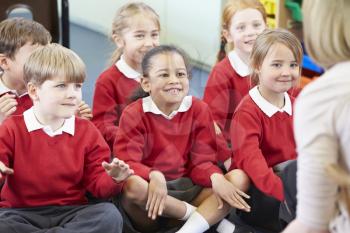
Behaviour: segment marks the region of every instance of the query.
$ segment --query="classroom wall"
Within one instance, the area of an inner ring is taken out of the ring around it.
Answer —
[[[188,53],[195,63],[203,69],[208,70],[215,63],[216,55],[220,45],[220,19],[222,6],[225,0],[142,0],[156,10],[160,16],[161,24],[161,43],[173,44],[182,47]],[[116,10],[122,5],[130,1],[128,0],[69,0],[70,18],[72,22],[104,34],[109,35],[112,20]]]

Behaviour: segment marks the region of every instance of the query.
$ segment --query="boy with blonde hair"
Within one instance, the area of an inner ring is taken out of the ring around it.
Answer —
[[[0,209],[0,232],[56,232],[113,233],[122,231],[122,220],[120,214],[112,203],[101,203],[93,205],[89,205],[85,196],[86,190],[99,198],[109,198],[118,194],[122,187],[122,181],[134,172],[124,162],[116,159],[109,163],[110,149],[97,129],[90,121],[79,118],[74,115],[81,100],[81,88],[85,78],[85,67],[81,59],[72,51],[57,44],[51,44],[36,49],[29,57],[24,65],[24,79],[29,95],[33,102],[33,106],[21,115],[11,116],[3,122],[0,128],[0,170],[5,181],[1,194]]]

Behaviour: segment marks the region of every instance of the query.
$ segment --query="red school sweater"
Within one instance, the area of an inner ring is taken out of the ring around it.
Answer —
[[[102,161],[109,161],[110,155],[110,150],[102,137],[96,128],[90,121],[78,118],[75,118],[75,135],[73,136],[67,133],[51,137],[46,134],[42,129],[29,132],[26,127],[23,116],[12,116],[5,120],[0,128],[0,160],[7,166],[14,169],[14,174],[6,176],[5,182],[1,192],[1,196],[0,207],[13,208],[19,208],[54,205],[77,205],[86,204],[87,200],[85,196],[86,191],[90,192],[95,196],[99,198],[108,198],[120,192],[122,185],[114,182],[101,165]]]
[[[118,128],[120,117],[122,112],[126,106],[129,102],[129,98],[133,93],[141,85],[136,81],[127,77],[119,71],[119,69],[114,65],[108,69],[103,72],[96,81],[94,94],[93,101],[93,117],[92,121],[100,131],[112,150]]]
[[[137,175],[138,175],[149,182],[149,173],[153,170],[157,170],[163,173],[167,180],[173,180],[185,176],[191,178],[194,183],[202,186],[209,187],[211,186],[210,176],[214,173],[222,173],[216,164],[216,155],[217,149],[213,124],[213,120],[208,107],[205,103],[193,97],[192,105],[188,111],[184,112],[178,112],[170,121],[161,115],[148,112],[143,112],[142,99],[140,99],[126,107],[121,118],[116,140],[114,146],[114,155],[128,163]]]
[[[233,68],[227,56],[222,61],[215,65],[209,76],[205,89],[204,94],[203,100],[208,104],[213,115],[214,120],[220,127],[226,140],[229,142],[230,140],[229,133],[232,116],[237,106],[241,100],[248,92],[250,88],[250,81],[249,77],[241,77]]]
[[[285,112],[277,112],[269,118],[252,99],[249,95],[243,98],[241,103],[237,108],[232,120],[231,127],[231,133],[233,156],[236,166],[246,172],[256,187],[264,193],[274,197],[280,201],[284,199],[282,180],[272,171],[274,166],[282,162],[296,158],[296,145],[294,140],[292,116]],[[292,106],[295,99],[290,97]]]

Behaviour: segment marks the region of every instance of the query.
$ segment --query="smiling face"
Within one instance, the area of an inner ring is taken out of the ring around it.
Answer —
[[[184,98],[188,94],[189,88],[189,81],[187,69],[184,60],[182,56],[175,52],[167,52],[158,54],[151,58],[150,63],[151,65],[147,77],[142,77],[141,84],[144,91],[149,93],[152,99],[160,110],[164,113],[168,115],[175,110],[177,110],[181,104]]]
[[[63,120],[69,118],[74,115],[77,110],[82,98],[82,83],[67,83],[64,78],[56,77],[45,81],[39,86],[32,83],[28,83],[29,93],[34,103],[35,112],[37,116],[42,124],[49,124],[53,121],[58,121]]]
[[[263,17],[260,11],[252,8],[246,8],[238,11],[232,16],[230,25],[228,30],[223,31],[225,37],[228,42],[234,44],[234,49],[243,60],[249,57],[253,47],[256,38],[266,27]]]
[[[136,70],[140,70],[140,65],[145,54],[147,52],[154,47],[159,45],[159,27],[157,23],[154,19],[145,15],[138,14],[130,18],[129,21],[130,26],[125,29],[121,34],[121,36],[114,36],[114,39],[117,46],[118,47],[123,49],[124,58],[127,64]]]
[[[280,94],[287,91],[296,84],[300,75],[300,68],[298,63],[293,53],[285,44],[277,43],[272,46],[269,50],[258,72],[259,80],[259,90],[264,93],[270,95]]]

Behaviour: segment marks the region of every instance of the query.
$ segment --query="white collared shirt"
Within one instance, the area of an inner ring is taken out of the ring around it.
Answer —
[[[64,131],[65,132],[74,136],[75,130],[75,116],[73,116],[65,120],[63,126],[58,129],[54,131],[53,131],[51,127],[46,125],[42,125],[37,119],[34,113],[33,108],[32,106],[30,109],[26,110],[23,114],[24,119],[28,132],[31,132],[36,130],[43,129],[44,132],[51,137],[53,137],[57,135],[61,135]]]
[[[128,78],[132,79],[138,82],[140,82],[140,80],[141,74],[137,71],[135,70],[127,64],[124,58],[124,55],[122,55],[119,60],[115,63],[116,66],[122,74],[123,74]]]
[[[234,50],[228,53],[228,58],[230,62],[231,65],[234,69],[240,76],[245,77],[249,76],[251,72],[247,64],[245,64]]]
[[[276,112],[285,112],[289,114],[290,115],[292,115],[292,108],[291,101],[289,96],[285,91],[284,96],[284,104],[283,108],[280,109],[266,100],[260,93],[258,89],[258,86],[256,86],[250,90],[249,93],[249,94],[252,99],[265,114],[269,117],[273,116]]]
[[[169,120],[170,120],[174,117],[175,117],[178,112],[185,112],[189,110],[191,108],[192,104],[192,96],[185,96],[178,109],[169,114],[169,116],[163,113],[156,105],[152,99],[151,96],[149,96],[142,99],[142,105],[144,113],[149,112],[159,115],[161,115],[165,118]]]
[[[18,92],[15,90],[10,89],[6,86],[5,85],[2,80],[1,78],[0,80],[0,95],[2,95],[9,92],[16,95],[17,97],[21,97],[29,93],[26,92],[21,95],[18,95]]]

